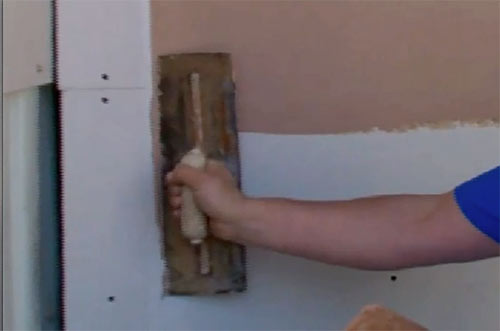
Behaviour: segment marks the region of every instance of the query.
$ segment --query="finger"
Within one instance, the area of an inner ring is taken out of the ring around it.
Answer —
[[[176,208],[181,208],[182,204],[182,198],[179,196],[174,196],[176,197],[171,197],[169,200],[171,207]]]
[[[207,179],[207,174],[205,174],[203,170],[198,169],[182,164],[178,164],[175,168],[173,172],[169,181],[169,185],[186,185],[192,188],[192,189],[196,189],[203,181]]]
[[[170,180],[171,181],[173,175],[171,170],[170,172],[166,173],[164,177],[164,183],[165,185],[169,185]]]
[[[177,196],[181,195],[182,189],[182,187],[178,185],[168,185],[168,194],[171,196]]]

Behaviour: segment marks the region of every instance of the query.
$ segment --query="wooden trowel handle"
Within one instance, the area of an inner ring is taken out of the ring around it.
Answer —
[[[182,199],[181,222],[181,229],[184,236],[193,244],[200,244],[207,235],[207,226],[206,217],[196,204],[194,199],[192,190],[185,185],[182,189]],[[195,148],[189,152],[181,159],[181,163],[199,169],[204,169],[206,161],[204,156],[199,149]]]

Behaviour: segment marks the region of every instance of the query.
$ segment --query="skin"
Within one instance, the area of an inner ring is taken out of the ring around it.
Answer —
[[[204,172],[185,165],[179,165],[165,177],[170,204],[178,218],[182,207],[181,187],[187,185],[193,190],[196,203],[208,215],[210,230],[215,237],[244,244],[260,246],[284,253],[300,256],[332,264],[371,270],[390,270],[418,266],[478,260],[499,255],[499,245],[474,227],[462,214],[454,199],[452,192],[435,195],[405,195],[377,196],[345,201],[318,202],[271,198],[249,198],[240,192],[227,169],[219,162],[209,161]]]

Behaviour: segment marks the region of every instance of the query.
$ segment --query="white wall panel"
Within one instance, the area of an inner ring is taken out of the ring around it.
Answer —
[[[163,265],[155,216],[151,133],[150,126],[151,70],[148,2],[127,0],[74,0],[59,2],[60,83],[63,89],[64,187],[66,289],[65,294],[67,328],[76,330],[147,329],[175,330],[182,329],[340,329],[364,304],[379,302],[410,316],[432,329],[499,329],[499,259],[460,265],[453,265],[402,271],[396,273],[359,271],[326,265],[250,247],[248,251],[249,288],[247,293],[209,297],[161,297]],[[455,184],[499,163],[499,129],[495,127],[459,127],[440,130],[421,129],[404,133],[379,132],[320,136],[286,136],[241,133],[242,178],[244,190],[251,196],[285,196],[306,199],[344,199],[373,194],[439,192],[451,189]],[[399,276],[396,281],[389,280],[392,274]],[[109,79],[103,80],[101,74],[107,74]]]
[[[51,1],[47,0],[7,0],[2,2],[3,10],[3,74],[4,92],[10,92],[35,86],[50,83],[52,79],[53,72],[52,29]]]
[[[149,135],[149,111],[148,94],[141,90],[76,90],[63,93],[64,187],[65,251],[64,256],[66,275],[66,316],[69,328],[81,330],[94,329],[144,329],[147,325],[146,307],[150,300],[151,286],[155,287],[158,300],[161,292],[161,264],[158,235],[154,214],[153,183],[151,139]],[[101,102],[103,97],[107,98],[107,103]]]
[[[59,57],[60,85],[62,89],[79,88],[139,88],[149,86],[151,67],[146,60],[150,57],[149,34],[149,24],[147,13],[149,2],[144,0],[60,0],[58,4],[58,53]],[[107,75],[108,79],[103,79],[103,74]]]
[[[247,293],[209,297],[161,297],[162,264],[154,216],[150,134],[147,119],[146,95],[141,92],[113,91],[73,91],[65,94],[64,104],[73,106],[65,111],[64,128],[67,293],[66,293],[68,329],[313,329],[342,328],[360,307],[368,303],[382,303],[414,318],[432,329],[498,329],[499,264],[497,259],[460,265],[451,265],[394,272],[368,272],[330,266],[255,248],[249,248],[249,288]],[[319,136],[288,136],[241,133],[243,185],[247,194],[255,196],[285,196],[306,199],[343,199],[373,194],[442,192],[451,189],[455,184],[499,163],[499,128],[461,127],[441,130],[421,129],[404,133],[386,133],[382,132]],[[110,96],[109,104],[101,104],[100,97]],[[396,281],[389,280],[392,274],[399,276]],[[108,296],[114,296],[114,302],[107,301]]]
[[[246,133],[242,134],[241,149],[244,156],[242,167],[244,171],[243,184],[249,194],[282,196],[315,199],[342,199],[377,194],[418,193],[438,193],[452,189],[457,184],[485,170],[500,165],[500,129],[496,127],[480,127],[472,125],[466,125],[462,127],[441,130],[422,128],[401,133],[375,132],[331,135],[281,135]]]

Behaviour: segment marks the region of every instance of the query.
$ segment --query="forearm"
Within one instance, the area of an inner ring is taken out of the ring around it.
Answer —
[[[181,188],[186,185],[192,188],[198,205],[210,218],[210,229],[213,235],[220,238],[245,244],[253,244],[283,252],[323,261],[328,263],[368,269],[390,269],[442,263],[470,261],[499,255],[499,247],[497,243],[480,231],[466,218],[456,203],[453,192],[437,195],[403,195],[374,197],[347,201],[311,202],[282,199],[248,199],[237,189],[231,175],[221,163],[210,160],[204,172],[185,166],[178,167],[166,177],[169,187],[169,202],[174,215],[179,215],[182,207]]]
[[[438,207],[441,195],[402,195],[400,196],[386,196],[345,201],[327,202],[312,202],[281,199],[249,199],[244,209],[238,218],[232,239],[241,243],[258,245],[278,251],[335,264],[368,269],[391,269],[432,262],[433,257],[428,257],[424,251],[427,236],[425,232],[430,230],[426,220]]]

